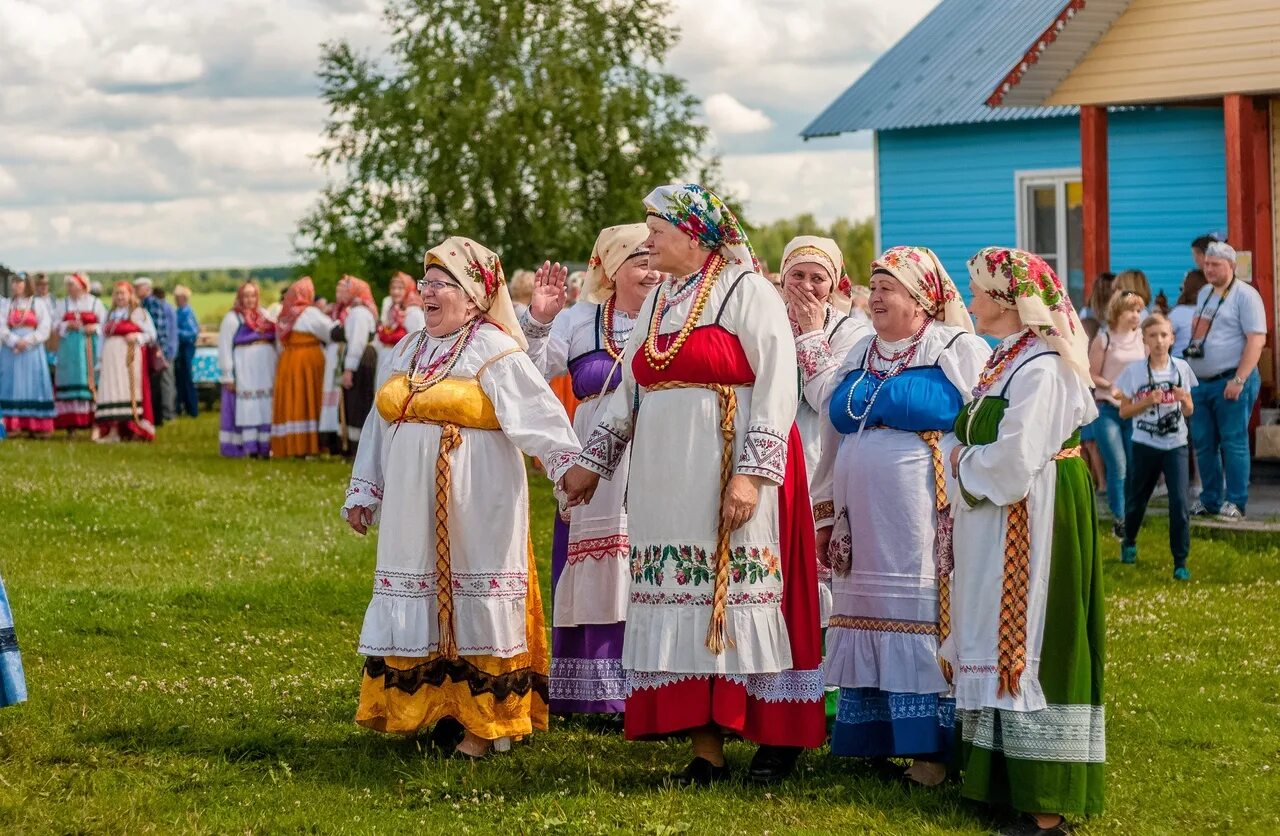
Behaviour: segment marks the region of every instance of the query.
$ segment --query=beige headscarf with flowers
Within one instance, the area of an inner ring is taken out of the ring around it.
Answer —
[[[451,274],[487,320],[498,326],[516,341],[522,349],[527,349],[527,342],[518,321],[508,290],[504,272],[498,255],[475,241],[464,237],[454,236],[428,251],[424,259],[424,269],[434,265],[441,267]]]
[[[827,271],[833,283],[828,302],[842,313],[848,313],[851,306],[851,285],[845,270],[843,255],[838,245],[833,239],[816,236],[803,235],[793,238],[785,247],[780,270],[784,281],[787,273],[794,264],[803,263],[815,263]]]
[[[887,273],[901,283],[921,305],[927,314],[936,320],[972,333],[973,323],[957,287],[935,254],[929,248],[910,246],[897,246],[889,249],[871,263],[871,274],[878,272]]]
[[[622,266],[625,261],[637,252],[647,239],[649,232],[645,223],[607,227],[599,233],[590,257],[585,281],[580,294],[582,299],[595,304],[603,303],[615,291],[611,278]]]
[[[1003,247],[989,247],[981,250],[968,261],[968,268],[973,283],[1004,309],[1017,311],[1023,325],[1033,330],[1064,359],[1086,386],[1092,386],[1088,357],[1088,337],[1069,297],[1059,278],[1040,256],[1021,250]]]

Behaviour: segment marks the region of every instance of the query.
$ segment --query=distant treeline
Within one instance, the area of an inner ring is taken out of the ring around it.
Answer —
[[[240,268],[220,268],[183,270],[88,271],[91,279],[102,282],[104,288],[118,280],[129,280],[146,275],[157,285],[168,290],[181,283],[197,293],[234,291],[247,280],[252,279],[264,284],[274,284],[290,280],[300,274],[297,266],[275,266]]]

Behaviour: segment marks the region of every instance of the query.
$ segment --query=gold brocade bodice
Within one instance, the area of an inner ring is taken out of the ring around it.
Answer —
[[[390,377],[379,390],[376,397],[376,406],[380,415],[389,422],[405,421],[415,423],[453,424],[462,427],[489,430],[501,430],[493,404],[475,378],[445,378],[423,392],[415,393],[411,391],[406,373],[397,373]]]

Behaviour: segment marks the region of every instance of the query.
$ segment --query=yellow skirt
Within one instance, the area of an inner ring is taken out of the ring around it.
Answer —
[[[543,610],[531,543],[528,552],[528,592],[525,609],[527,652],[508,659],[487,655],[461,655],[452,661],[435,652],[425,657],[372,657],[366,658],[356,723],[381,732],[411,734],[430,727],[443,718],[451,716],[477,737],[491,740],[503,737],[521,737],[548,728],[548,658]]]

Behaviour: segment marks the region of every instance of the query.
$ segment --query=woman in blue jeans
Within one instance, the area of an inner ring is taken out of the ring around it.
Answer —
[[[1121,418],[1119,413],[1120,401],[1114,382],[1128,365],[1145,358],[1146,353],[1139,327],[1144,309],[1142,298],[1134,291],[1122,290],[1113,294],[1107,306],[1106,317],[1107,327],[1094,336],[1089,349],[1090,368],[1099,415],[1092,425],[1092,433],[1105,465],[1107,504],[1113,518],[1113,534],[1123,538],[1127,467],[1131,444],[1131,422]]]

